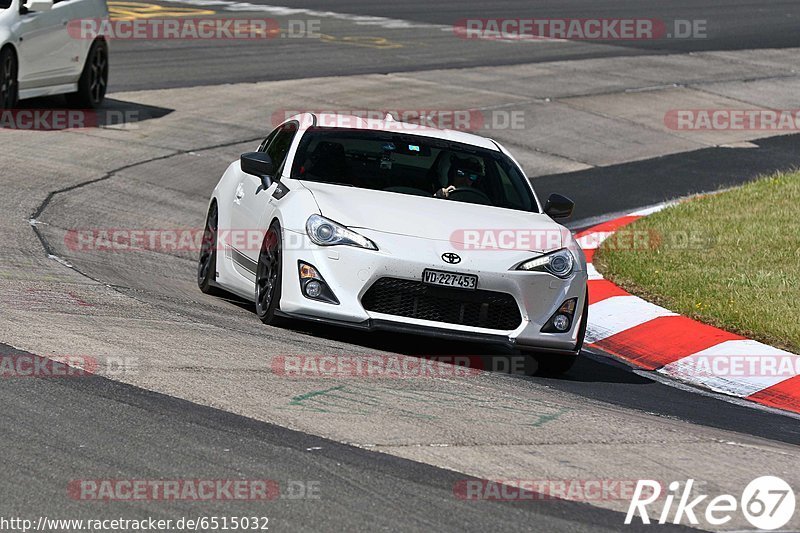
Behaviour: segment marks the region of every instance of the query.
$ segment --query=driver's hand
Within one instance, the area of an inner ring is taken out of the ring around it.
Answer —
[[[435,194],[435,197],[440,198],[446,198],[450,195],[448,194],[452,192],[456,189],[456,187],[452,185],[448,186],[449,187],[439,189]]]

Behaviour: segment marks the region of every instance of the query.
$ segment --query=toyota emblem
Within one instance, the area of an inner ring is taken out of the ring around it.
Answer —
[[[441,256],[443,261],[450,264],[457,264],[461,262],[461,257],[455,253],[450,252],[446,253],[445,253]]]

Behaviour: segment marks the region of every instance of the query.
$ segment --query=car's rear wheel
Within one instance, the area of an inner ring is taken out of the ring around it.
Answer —
[[[216,278],[216,270],[218,235],[218,211],[216,202],[214,202],[209,209],[206,220],[200,254],[198,263],[197,278],[198,286],[203,293],[214,295],[219,295],[223,292],[213,285]]]
[[[69,102],[71,106],[90,109],[99,107],[104,101],[107,87],[109,71],[109,62],[108,47],[105,41],[99,40],[92,44],[78,84],[78,91],[67,96]]]
[[[535,374],[540,375],[560,375],[568,372],[574,365],[578,358],[578,355],[551,355],[535,354],[533,356],[536,362]],[[576,345],[575,351],[580,352],[584,343],[587,329],[588,317],[588,289],[587,289],[583,311],[581,318],[581,323],[578,333],[578,341]]]
[[[280,303],[282,277],[281,273],[282,265],[282,251],[281,228],[277,221],[272,223],[264,238],[256,269],[256,284],[255,288],[256,314],[263,323],[270,325],[277,325],[281,319],[275,315]]]
[[[0,109],[13,109],[17,106],[18,100],[18,65],[16,57],[13,51],[9,48],[4,48],[0,54]]]

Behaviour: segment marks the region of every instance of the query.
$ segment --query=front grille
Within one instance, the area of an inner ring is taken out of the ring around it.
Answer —
[[[484,290],[469,291],[455,288],[430,286],[417,281],[389,278],[381,278],[372,285],[362,298],[362,304],[366,310],[373,312],[418,319],[499,330],[512,330],[518,327],[522,320],[518,307],[513,297],[509,294]]]

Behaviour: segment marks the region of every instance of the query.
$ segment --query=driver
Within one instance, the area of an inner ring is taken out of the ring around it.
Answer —
[[[447,198],[454,190],[474,187],[480,180],[482,173],[482,169],[480,164],[476,159],[469,157],[463,158],[453,155],[451,159],[451,165],[448,174],[448,186],[438,189],[434,196],[440,198]]]

